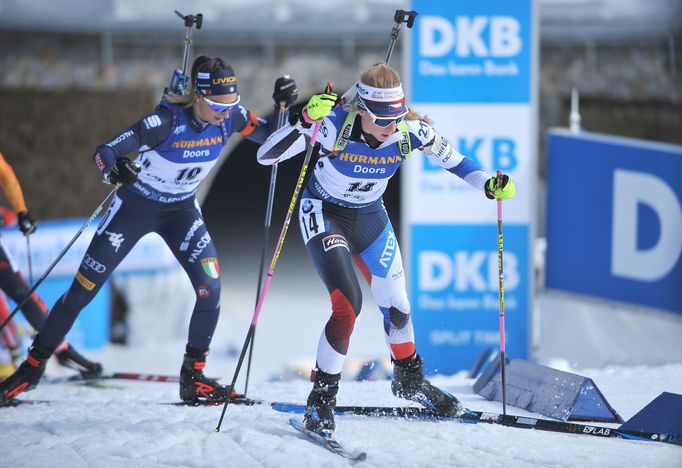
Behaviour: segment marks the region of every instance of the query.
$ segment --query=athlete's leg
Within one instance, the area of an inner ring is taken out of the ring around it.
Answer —
[[[157,231],[167,244],[187,274],[192,284],[196,297],[195,305],[192,313],[188,335],[188,345],[204,351],[208,350],[219,317],[221,285],[220,280],[220,269],[215,247],[198,206],[191,200],[171,210],[166,210],[161,217],[161,223]]]
[[[9,252],[7,251],[1,237],[0,240],[0,289],[7,294],[8,297],[18,304],[26,297],[30,289],[27,283],[19,271],[17,266]],[[48,311],[47,307],[34,291],[31,297],[24,304],[21,309],[30,325],[35,329],[39,331],[45,322]]]
[[[114,270],[142,236],[151,231],[154,227],[155,203],[130,195],[122,196],[116,195],[98,228],[88,248],[70,288],[55,304],[36,340],[43,346],[49,349],[56,349],[72,326],[81,310],[91,301]]]
[[[354,261],[370,285],[374,297],[384,318],[384,327],[385,337],[393,359],[398,360],[415,355],[414,333],[406,287],[405,276],[400,249],[392,226],[384,209],[368,213],[359,213],[355,227],[353,240],[359,254],[354,257]]]
[[[361,290],[352,265],[352,260],[346,233],[345,221],[338,210],[323,205],[322,200],[303,198],[299,212],[301,229],[306,247],[319,275],[327,288],[331,298],[332,314],[323,331],[318,344],[317,357],[317,368],[328,374],[340,374],[356,319],[360,312],[362,304]]]
[[[230,387],[221,385],[216,381],[205,376],[203,372],[210,344],[219,318],[221,289],[219,264],[215,247],[206,228],[198,203],[191,200],[165,210],[158,233],[162,236],[187,274],[195,291],[196,299],[190,322],[186,351],[180,371],[180,398],[185,401],[225,401],[231,393]]]
[[[391,386],[393,393],[397,396],[416,401],[435,411],[448,415],[455,415],[461,413],[462,407],[459,401],[452,395],[432,385],[424,376],[422,359],[416,354],[413,328],[400,249],[391,224],[384,209],[379,212],[359,213],[354,238],[356,247],[360,253],[356,261],[370,283],[372,292],[384,317],[384,330],[394,364],[394,378]]]
[[[89,246],[70,289],[56,302],[43,327],[31,346],[27,359],[22,363],[14,374],[0,384],[0,403],[15,397],[19,394],[35,387],[43,374],[48,360],[62,341],[76,319],[80,311],[94,297],[111,273],[139,239],[154,227],[155,219],[155,203],[136,197],[120,195],[115,197]]]

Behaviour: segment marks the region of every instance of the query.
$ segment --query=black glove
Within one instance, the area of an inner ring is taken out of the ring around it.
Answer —
[[[285,75],[276,79],[274,87],[274,91],[272,96],[275,103],[275,107],[279,109],[281,102],[287,108],[293,104],[298,98],[298,90],[295,81],[288,76],[290,75]]]
[[[17,214],[18,218],[18,222],[19,228],[24,235],[30,235],[35,231],[37,227],[37,223],[33,220],[28,211],[24,211]]]
[[[105,181],[114,184],[128,185],[134,183],[137,179],[137,175],[141,169],[136,166],[127,158],[123,157],[116,160],[115,164],[108,173],[105,173]]]

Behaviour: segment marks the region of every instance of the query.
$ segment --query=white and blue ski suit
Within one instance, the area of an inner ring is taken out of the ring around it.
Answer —
[[[370,146],[361,128],[360,116],[338,106],[322,121],[318,135],[321,157],[317,162],[302,195],[299,211],[300,227],[307,250],[330,294],[332,313],[317,344],[317,368],[329,374],[337,374],[341,371],[355,322],[362,305],[361,289],[353,269],[354,262],[367,281],[383,316],[385,337],[393,360],[405,359],[415,354],[414,333],[400,248],[382,200],[389,180],[414,149],[422,149],[428,158],[481,191],[490,176],[480,169],[476,163],[457,152],[429,124],[419,119],[408,119],[399,124],[395,133],[381,144]],[[258,150],[258,159],[263,164],[275,164],[301,153],[310,140],[313,130],[297,122],[274,132]]]

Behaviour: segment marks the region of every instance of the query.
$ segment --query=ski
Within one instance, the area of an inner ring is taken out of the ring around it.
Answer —
[[[434,420],[453,421],[461,423],[482,423],[493,424],[521,429],[533,429],[542,431],[607,438],[615,438],[639,441],[668,443],[682,446],[682,434],[669,434],[626,430],[622,429],[560,421],[524,416],[505,415],[496,413],[467,410],[460,416],[443,416],[426,408],[412,407],[349,406],[336,406],[335,415],[360,415],[374,417],[397,417]],[[281,412],[301,414],[305,412],[305,405],[292,403],[271,403],[271,407],[275,410]]]
[[[306,429],[304,424],[295,418],[291,418],[289,421],[290,425],[306,436],[309,440],[326,449],[344,458],[354,461],[362,461],[366,460],[367,456],[366,452],[361,452],[355,455],[353,455],[346,451],[337,440],[330,436],[323,436],[315,432]]]
[[[359,415],[373,417],[397,417],[408,418],[431,419],[443,419],[443,416],[431,410],[421,407],[415,407],[399,406],[395,407],[373,406],[336,406],[333,412],[337,415]],[[304,404],[280,402],[271,402],[269,404],[275,411],[289,413],[303,414],[306,408]],[[256,399],[254,404],[265,404]]]
[[[41,379],[41,383],[53,384],[70,383],[79,383],[96,382],[102,380],[128,380],[150,382],[179,383],[179,376],[175,375],[170,375],[150,373],[115,372],[111,374],[106,374],[95,377],[87,375],[76,374],[74,375],[58,377],[45,377]],[[216,377],[211,377],[213,380],[220,380]]]
[[[682,434],[668,434],[628,430],[560,421],[524,416],[503,415],[503,414],[467,410],[459,419],[475,422],[495,424],[510,427],[562,433],[607,438],[614,438],[652,442],[659,442],[682,445]]]
[[[196,401],[187,401],[165,402],[160,404],[166,405],[179,406],[189,406],[193,407],[200,406],[220,406],[224,405],[225,401],[206,401],[198,400]],[[244,405],[248,406],[259,405],[264,403],[263,401],[255,400],[242,396],[244,395],[239,395],[230,399],[230,404],[239,405]]]
[[[24,405],[50,404],[56,402],[55,400],[48,400],[26,399],[18,399],[14,398],[7,401],[0,403],[0,408],[12,407],[16,407]]]

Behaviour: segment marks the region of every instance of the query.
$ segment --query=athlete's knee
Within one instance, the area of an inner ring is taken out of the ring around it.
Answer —
[[[77,316],[80,312],[87,304],[89,301],[76,294],[72,294],[70,289],[56,301],[50,313],[54,314],[56,310],[60,310],[61,312],[70,316]]]
[[[360,287],[343,288],[338,288],[333,290],[330,294],[332,305],[332,311],[334,315],[352,316],[353,320],[360,314],[362,303],[362,293]]]
[[[390,323],[391,326],[397,329],[402,329],[409,324],[411,316],[411,311],[409,302],[407,299],[406,294],[392,301],[390,306],[381,308],[383,314],[386,322]]]
[[[196,301],[196,309],[200,311],[212,311],[218,309],[220,305],[221,285],[219,280],[212,280],[199,284],[195,287]]]
[[[388,319],[393,327],[397,329],[401,329],[405,327],[409,323],[410,317],[410,313],[405,313],[395,307],[391,306],[388,310]]]

